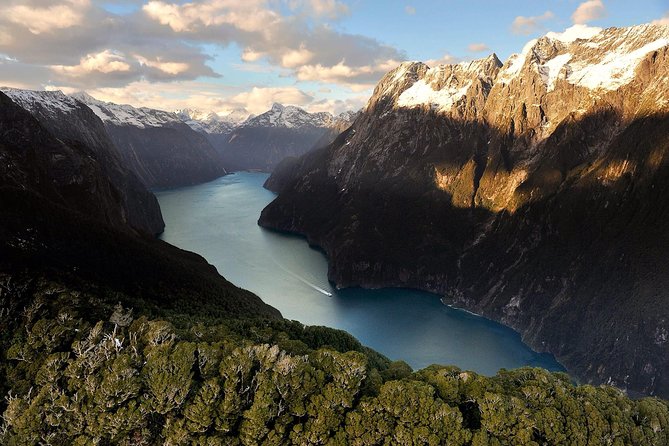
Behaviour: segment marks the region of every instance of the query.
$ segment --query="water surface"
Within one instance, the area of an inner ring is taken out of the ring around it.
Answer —
[[[397,289],[368,290],[356,289],[337,290],[327,281],[327,262],[323,253],[309,247],[304,238],[265,230],[256,223],[262,209],[274,198],[274,194],[262,188],[266,174],[244,172],[226,176],[206,184],[157,193],[166,226],[162,238],[170,244],[201,254],[230,281],[259,295],[264,301],[280,310],[284,317],[312,325],[322,325],[347,330],[365,344],[393,359],[403,359],[416,369],[433,364],[450,364],[489,375],[495,374],[499,368],[514,368],[526,365],[538,366],[553,370],[564,370],[550,355],[536,353],[522,342],[518,333],[499,324],[467,312],[444,306],[437,295],[413,290]]]

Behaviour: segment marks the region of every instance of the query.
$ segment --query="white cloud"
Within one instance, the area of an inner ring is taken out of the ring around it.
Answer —
[[[528,35],[544,29],[543,23],[554,18],[554,13],[551,11],[547,11],[539,16],[517,16],[512,23],[511,27],[511,31],[515,34]]]
[[[291,9],[308,13],[315,17],[325,17],[334,20],[346,15],[350,14],[350,9],[346,4],[336,0],[289,0],[289,5]]]
[[[591,21],[599,19],[606,15],[606,9],[602,0],[587,0],[579,5],[572,15],[572,20],[574,24],[585,24]]]
[[[650,23],[657,25],[669,25],[669,12],[667,12],[662,18],[654,20]]]
[[[312,102],[314,98],[296,87],[254,87],[249,91],[238,94],[228,99],[229,103],[244,107],[252,113],[256,114],[261,113],[269,109],[273,103],[277,102],[286,105],[290,105],[305,106]]]
[[[178,75],[185,72],[189,70],[190,67],[189,64],[181,62],[168,62],[164,61],[159,57],[153,60],[148,59],[140,55],[134,55],[135,59],[142,65],[157,69],[167,74],[172,75]]]
[[[266,7],[266,0],[209,0],[198,3],[194,2],[181,4],[175,3],[168,3],[158,0],[152,0],[141,8],[149,17],[164,25],[168,25],[174,32],[191,32],[196,31],[200,28],[221,25],[230,25],[242,31],[249,32],[261,32],[267,29],[275,22],[281,21],[281,16],[276,12]]]
[[[242,53],[241,58],[244,62],[255,62],[261,59],[266,56],[266,53],[258,51],[255,51],[249,48],[245,48]]]
[[[484,43],[472,43],[468,45],[468,51],[473,52],[480,52],[489,51],[490,48]]]
[[[51,5],[47,7],[31,6],[21,4],[2,7],[0,7],[0,15],[8,21],[20,26],[27,28],[31,33],[36,34],[47,33],[57,29],[69,28],[73,26],[81,24],[84,19],[85,11],[90,5],[90,0],[64,0],[59,4]]]
[[[110,50],[105,50],[96,54],[90,54],[82,58],[79,64],[71,66],[59,65],[52,65],[51,68],[56,72],[77,77],[96,72],[107,74],[115,72],[127,72],[131,70],[131,66],[126,61],[125,57]]]
[[[348,65],[344,60],[332,66],[325,66],[320,64],[312,65],[306,65],[299,67],[296,71],[296,76],[298,80],[305,81],[316,81],[327,83],[345,85],[355,91],[359,91],[371,88],[384,74],[393,69],[401,62],[390,59],[379,63],[375,65],[353,66]]]
[[[308,111],[313,113],[318,112],[329,112],[335,115],[337,115],[346,111],[356,111],[361,109],[365,105],[369,98],[369,95],[359,95],[342,100],[336,99],[325,99],[313,102],[306,107]]]
[[[411,6],[412,5],[407,5],[405,8],[405,13],[409,15],[414,15],[416,14],[416,10],[415,7]]]
[[[282,55],[281,62],[281,66],[288,68],[295,68],[309,63],[313,59],[315,54],[311,51],[307,49],[303,43],[298,50],[291,50]]]
[[[348,95],[369,90],[388,71],[395,67],[406,56],[395,48],[363,35],[347,33],[328,23],[350,12],[345,0],[0,0],[0,53],[15,59],[13,63],[4,63],[0,72],[0,82],[23,82],[33,88],[55,85],[65,89],[95,91],[110,100],[150,105],[146,102],[166,105],[185,100],[181,90],[166,88],[172,80],[180,88],[198,79],[219,76],[208,64],[218,56],[216,48],[242,48],[241,61],[227,65],[236,70],[260,71],[294,79],[298,84],[291,89],[267,90],[272,85],[256,86],[259,90],[241,91],[237,88],[223,92],[217,87],[215,97],[199,89],[186,97],[195,101],[235,101],[262,103],[261,94],[293,94],[287,98],[300,106],[309,97],[308,106],[315,104],[315,97],[326,94],[318,92],[297,94],[301,81],[325,85]],[[123,14],[113,14],[101,6],[109,2],[137,5],[136,10]]]
[[[326,73],[325,82],[345,81],[342,85],[352,85],[356,88],[361,84],[377,81],[383,73],[378,73],[370,67],[379,65],[389,59],[399,59],[402,54],[395,49],[363,36],[341,33],[326,24],[310,22],[302,16],[286,16],[271,8],[281,3],[274,0],[204,0],[198,3],[168,3],[162,0],[152,0],[142,9],[148,18],[170,28],[174,32],[185,38],[226,44],[233,41],[244,48],[241,57],[242,61],[252,63],[264,58],[268,63],[284,68],[291,69],[299,80],[321,81],[322,77],[316,77],[315,72]],[[292,11],[299,13],[308,12],[308,17],[335,18],[349,11],[343,2],[332,0],[284,0]]]

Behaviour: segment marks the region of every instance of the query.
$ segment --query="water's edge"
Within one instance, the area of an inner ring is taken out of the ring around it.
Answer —
[[[413,368],[421,368],[433,363],[452,364],[488,375],[496,373],[499,368],[514,368],[526,365],[543,367],[552,370],[565,370],[551,355],[534,351],[521,341],[520,334],[508,327],[464,310],[450,308],[441,301],[441,296],[417,290],[390,288],[367,290],[359,288],[337,289],[327,278],[327,258],[322,249],[311,247],[304,236],[267,230],[256,225],[261,209],[276,196],[262,187],[266,174],[242,172],[225,176],[206,184],[175,189],[156,191],[167,226],[161,238],[174,245],[200,254],[216,267],[222,275],[236,285],[248,289],[282,312],[286,318],[298,320],[309,325],[323,325],[348,331],[363,343],[394,359],[405,359]]]

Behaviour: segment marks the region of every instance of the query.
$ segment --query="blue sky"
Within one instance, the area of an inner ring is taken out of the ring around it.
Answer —
[[[419,60],[431,63],[452,63],[496,53],[502,61],[522,48],[527,41],[549,31],[561,31],[577,23],[600,27],[627,26],[650,22],[669,23],[669,0],[489,0],[412,0],[14,0],[3,0],[0,10],[0,84],[37,89],[86,90],[101,99],[167,109],[189,106],[224,113],[239,106],[257,114],[275,101],[299,105],[314,111],[327,110],[336,112],[362,106],[380,77],[403,60]]]

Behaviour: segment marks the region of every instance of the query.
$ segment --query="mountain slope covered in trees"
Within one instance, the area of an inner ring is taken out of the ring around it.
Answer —
[[[434,366],[414,373],[403,363],[393,363],[366,349],[345,333],[320,327],[304,327],[296,322],[213,320],[204,312],[190,320],[162,312],[163,318],[146,318],[138,301],[119,296],[120,302],[99,300],[99,294],[43,279],[24,280],[0,276],[3,310],[9,309],[13,317],[2,319],[3,384],[13,390],[0,406],[4,411],[0,439],[6,445],[42,444],[220,444],[243,445],[271,444],[432,445],[602,445],[606,444],[663,445],[669,441],[669,408],[664,401],[651,398],[634,401],[612,387],[573,386],[567,376],[538,369],[501,370],[496,377],[485,377],[453,367]],[[25,312],[14,311],[25,305]]]

